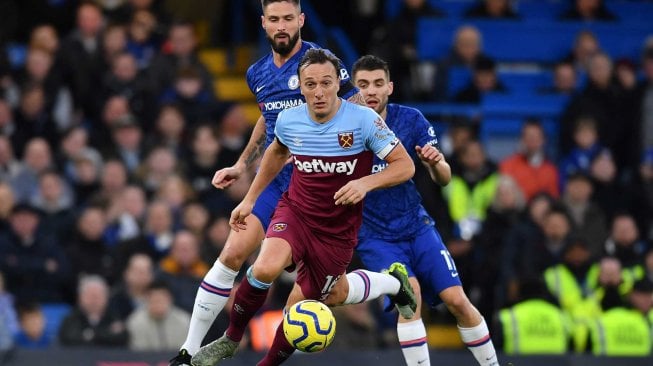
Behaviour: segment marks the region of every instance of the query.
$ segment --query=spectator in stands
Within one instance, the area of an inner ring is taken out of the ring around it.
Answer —
[[[154,274],[153,263],[150,257],[144,254],[138,253],[130,257],[126,268],[122,275],[122,281],[115,286],[112,292],[109,303],[109,307],[115,311],[121,320],[125,320],[137,309],[143,308],[146,303],[147,291],[154,278]]]
[[[46,170],[39,175],[39,187],[36,193],[30,200],[30,204],[37,208],[42,213],[40,223],[40,229],[44,232],[54,236],[57,241],[63,244],[67,241],[74,220],[73,215],[73,209],[74,199],[71,189],[56,170]]]
[[[633,288],[631,292],[628,297],[628,299],[632,307],[642,313],[650,321],[653,314],[653,281],[647,278],[638,281],[634,283]]]
[[[97,95],[94,91],[101,83],[102,75],[104,71],[101,47],[101,33],[103,25],[103,17],[100,8],[93,2],[84,2],[77,8],[77,28],[63,40],[59,56],[64,80],[71,89],[76,109],[82,111],[85,118],[95,118],[99,112],[94,100]]]
[[[25,204],[17,204],[13,209],[10,219],[10,231],[0,239],[0,269],[6,274],[8,289],[20,300],[27,300],[41,302],[60,302],[64,300],[64,290],[70,278],[69,263],[63,251],[50,233],[38,231],[40,212],[32,206]]]
[[[179,159],[185,160],[190,152],[185,140],[185,135],[188,128],[188,124],[179,106],[172,104],[164,104],[160,109],[155,122],[153,133],[148,136],[146,144],[149,146],[162,146],[167,148],[174,152],[175,156]]]
[[[577,89],[578,79],[577,72],[572,62],[562,61],[555,64],[553,71],[553,85],[539,90],[539,93],[544,94],[553,94],[568,95],[570,96],[575,93]]]
[[[205,242],[206,230],[208,227],[210,216],[209,212],[203,204],[197,201],[188,201],[183,207],[181,225],[182,229],[187,230],[196,236],[203,247]],[[213,263],[206,260],[204,261],[208,263]],[[202,254],[200,258],[205,258]]]
[[[16,313],[15,308],[14,298],[12,294],[7,291],[5,284],[5,279],[4,274],[0,271],[0,317],[1,323],[5,326],[5,330],[11,335],[15,334],[19,329],[19,325],[18,318]]]
[[[95,201],[108,204],[112,200],[119,195],[122,190],[127,186],[128,178],[128,173],[125,164],[120,159],[108,159],[103,166],[100,182],[101,187],[96,196]]]
[[[544,235],[543,230],[544,220],[555,201],[549,196],[545,194],[538,194],[529,201],[526,212],[520,219],[515,226],[509,228],[503,241],[500,261],[501,265],[500,270],[500,280],[497,286],[497,303],[500,307],[518,301],[518,285],[523,263],[521,263],[521,258],[526,250],[524,243],[530,243],[543,240]]]
[[[560,20],[581,21],[612,21],[617,20],[617,17],[608,10],[603,0],[573,0],[571,7],[560,15]]]
[[[605,296],[601,302],[601,306],[604,311],[595,321],[590,324],[591,346],[593,355],[610,356],[649,356],[651,352],[651,330],[645,315],[636,309],[633,309],[627,299],[623,299],[618,293],[611,291]]]
[[[559,183],[557,167],[546,157],[545,148],[545,134],[541,123],[537,120],[530,119],[525,122],[522,127],[520,142],[520,151],[508,157],[501,162],[499,168],[501,173],[511,176],[517,183],[524,193],[527,200],[529,200],[537,194],[542,192],[546,193],[555,198],[559,197]]]
[[[155,0],[126,0],[128,1],[123,1],[114,8],[110,9],[104,9],[106,16],[114,22],[121,24],[127,23],[132,17],[134,13],[140,10],[146,10],[152,12],[158,20],[164,24],[168,23],[168,16],[164,6],[164,2]]]
[[[617,174],[617,168],[612,155],[607,151],[598,155],[591,161],[590,172],[590,176],[593,186],[592,200],[604,211],[608,223],[617,214],[621,212],[631,212],[637,219],[638,226],[643,229],[648,227],[647,218],[650,214],[648,203],[644,192],[641,185],[637,185],[622,181]]]
[[[25,303],[17,305],[20,323],[20,331],[14,336],[16,347],[33,349],[46,348],[52,345],[54,341],[49,334],[46,333],[45,325],[47,320],[40,306],[36,303]]]
[[[44,139],[40,138],[33,138],[27,143],[21,164],[20,170],[13,178],[11,182],[12,189],[15,194],[17,202],[26,202],[34,196],[38,189],[38,178],[41,173],[53,167],[53,160],[50,147]]]
[[[56,29],[52,25],[48,24],[43,24],[33,28],[30,33],[29,48],[36,48],[43,49],[52,54],[56,54],[59,49],[59,37]]]
[[[114,150],[113,155],[119,157],[124,164],[130,174],[133,174],[141,164],[145,153],[142,138],[142,130],[138,122],[133,115],[127,115],[112,122],[112,137],[114,145]]]
[[[637,217],[639,225],[642,228],[643,238],[653,243],[653,149],[649,149],[644,153],[640,163],[638,179],[636,179],[634,186],[636,190],[637,201],[640,205],[641,209],[637,211]]]
[[[486,212],[494,198],[499,179],[496,164],[487,159],[483,147],[479,141],[472,141],[463,148],[461,153],[460,168],[452,173],[452,180],[444,189],[445,197],[448,201],[449,213],[459,233],[459,237],[465,240],[469,240],[481,230],[483,222],[486,217]]]
[[[8,231],[9,227],[9,218],[14,206],[15,202],[14,196],[13,192],[8,184],[1,179],[0,180],[0,235],[2,235]]]
[[[221,147],[221,159],[226,166],[230,166],[235,163],[247,144],[247,140],[246,136],[250,135],[250,130],[251,126],[246,117],[243,107],[240,104],[234,103],[226,106],[226,109],[219,122],[219,140]]]
[[[591,182],[589,176],[583,173],[575,173],[570,176],[564,189],[561,201],[569,214],[575,234],[582,237],[587,240],[590,252],[593,257],[598,258],[602,253],[602,246],[608,234],[606,229],[607,221],[604,213],[598,205],[591,199],[593,191],[593,187]]]
[[[123,24],[109,24],[104,30],[102,34],[102,40],[103,62],[106,69],[109,69],[112,62],[115,57],[127,51],[127,30]]]
[[[9,139],[16,130],[16,126],[12,109],[10,104],[6,98],[0,98],[0,136]]]
[[[127,326],[130,336],[129,349],[139,351],[149,351],[176,350],[184,342],[185,336],[179,329],[186,329],[190,322],[190,314],[174,305],[171,290],[166,282],[158,280],[150,284],[147,291],[145,306],[135,311],[127,320]]]
[[[200,244],[197,237],[188,231],[182,230],[175,234],[174,240],[169,255],[162,259],[159,264],[161,271],[160,277],[169,283],[175,300],[175,304],[186,311],[191,312],[194,305],[194,295],[197,291],[197,287],[206,273],[209,269],[208,265],[200,259]]]
[[[448,88],[450,73],[451,69],[457,67],[464,67],[468,69],[471,75],[472,69],[479,58],[488,57],[483,54],[482,47],[482,36],[479,30],[475,27],[471,25],[463,25],[457,29],[454,38],[452,48],[448,55],[438,63],[437,67],[435,83],[435,100],[444,100],[449,97],[447,88]]]
[[[569,154],[563,157],[560,164],[560,173],[561,187],[564,188],[567,177],[575,173],[589,174],[592,161],[600,154],[605,151],[609,153],[602,145],[599,140],[596,120],[590,116],[581,116],[574,122],[573,133],[573,147]]]
[[[564,249],[572,237],[576,235],[573,230],[571,218],[565,208],[556,205],[545,215],[542,228],[543,228],[544,237],[541,241],[526,244],[525,256],[521,258],[525,270],[522,275],[537,275],[543,273],[546,268],[553,266],[561,262]]]
[[[107,139],[107,135],[110,135],[113,126],[115,122],[132,114],[131,111],[128,99],[123,96],[116,95],[108,98],[104,103],[102,107],[102,114],[101,119],[93,120],[91,124],[91,128],[89,132],[90,136],[90,144],[101,152],[106,156],[111,154],[112,143],[112,139]]]
[[[56,125],[50,113],[47,109],[45,92],[42,85],[33,83],[24,87],[21,94],[19,107],[14,114],[16,127],[12,137],[12,141],[15,151],[21,156],[28,142],[34,138],[42,138],[46,140],[50,147],[58,146],[59,136]]]
[[[483,95],[490,92],[499,93],[505,93],[507,90],[505,86],[498,80],[496,69],[496,63],[491,58],[481,57],[474,62],[473,70],[472,81],[461,91],[455,95],[453,101],[459,103],[470,103],[479,104],[482,100]]]
[[[0,133],[0,181],[5,182],[12,182],[21,172],[23,168],[20,162],[15,157],[11,143],[8,137]],[[0,101],[0,115],[2,112],[2,101]]]
[[[378,30],[375,41],[376,45],[372,48],[373,52],[389,62],[391,74],[397,82],[394,92],[396,99],[401,101],[424,97],[421,93],[423,88],[429,88],[428,84],[423,86],[420,83],[432,81],[432,65],[418,60],[416,47],[417,39],[417,22],[422,17],[441,17],[445,15],[426,0],[404,0],[398,15],[386,26],[382,30]]]
[[[130,185],[125,187],[118,193],[113,198],[109,203],[109,208],[107,213],[109,225],[108,244],[113,247],[117,242],[130,240],[138,237],[141,233],[145,217],[146,199],[143,189],[139,186],[134,185]]]
[[[158,28],[157,19],[153,13],[145,9],[133,11],[128,27],[128,31],[129,39],[127,43],[127,50],[133,55],[137,62],[138,68],[142,70],[146,68],[150,65],[151,61],[156,55],[159,48],[160,40],[156,31]]]
[[[567,314],[563,312],[547,290],[540,276],[525,277],[519,287],[520,302],[511,307],[501,310],[498,317],[500,325],[493,334],[493,338],[497,337],[502,341],[504,353],[511,354],[529,355],[536,354],[562,355],[567,352],[571,337],[571,322]]]
[[[148,196],[151,197],[158,191],[166,179],[173,175],[177,175],[181,173],[181,168],[180,163],[177,158],[170,149],[163,147],[156,147],[149,152],[143,162],[133,174],[139,183],[145,190]]]
[[[84,346],[123,347],[127,345],[128,335],[124,324],[117,316],[112,308],[107,307],[109,289],[105,280],[95,274],[80,278],[78,288],[78,304],[63,320],[59,330],[59,342],[65,346]]]
[[[137,61],[132,54],[125,52],[116,54],[111,61],[109,70],[103,76],[103,89],[101,93],[102,102],[112,96],[120,95],[127,99],[131,111],[137,116],[139,120],[149,120],[152,114],[153,102],[152,97],[148,89],[147,82],[140,73],[137,65]]]
[[[636,266],[640,264],[643,257],[650,246],[640,238],[639,230],[633,217],[629,214],[625,213],[621,213],[614,217],[611,224],[610,234],[604,244],[604,254],[615,257],[620,261],[625,271],[634,272]]]
[[[200,61],[196,53],[196,49],[197,41],[193,24],[189,22],[181,21],[177,21],[172,24],[169,30],[168,35],[169,52],[165,52],[156,56],[152,61],[149,71],[150,81],[152,90],[161,91],[173,86],[175,78],[181,68],[190,68],[196,70],[201,81],[201,89],[209,92],[213,97],[212,76],[206,68]]]
[[[556,298],[563,310],[571,314],[578,310],[578,306],[583,306],[589,294],[589,288],[588,284],[597,279],[591,278],[594,272],[593,267],[593,258],[587,240],[579,236],[577,236],[570,240],[568,245],[564,248],[561,263],[547,268],[544,272],[544,277],[548,289],[552,295]]]
[[[79,278],[85,275],[96,274],[101,276],[106,280],[111,282],[114,278],[114,265],[110,250],[104,239],[105,230],[107,225],[106,220],[106,214],[102,208],[97,206],[89,206],[82,210],[76,221],[76,228],[72,240],[67,245],[67,253],[73,268],[75,278]]]
[[[512,7],[511,0],[477,0],[475,5],[469,8],[464,14],[466,18],[475,18],[498,19],[518,19],[519,17]]]
[[[211,185],[211,181],[215,172],[223,167],[229,166],[229,162],[222,158],[222,149],[217,131],[214,127],[208,124],[200,124],[194,129],[192,134],[191,157],[187,162],[186,167],[189,181],[199,198],[205,205],[211,209],[222,206],[226,195],[222,190],[217,190]]]
[[[637,131],[640,131],[641,140],[640,144],[643,151],[653,148],[653,37],[649,37],[642,53],[642,61],[641,66],[644,78],[639,83],[638,88],[638,99],[640,103],[641,116],[638,122],[638,126]]]
[[[195,199],[195,193],[189,184],[181,175],[174,174],[165,178],[158,189],[155,193],[154,198],[166,203],[171,209],[173,216],[173,226],[175,230],[179,229],[182,224],[182,220],[183,208],[186,203]]]
[[[180,67],[174,77],[173,82],[167,89],[165,89],[160,97],[160,102],[165,103],[173,103],[178,105],[184,116],[191,126],[199,122],[211,119],[216,111],[216,102],[213,96],[212,85],[207,85],[203,83],[202,77],[199,68],[189,66],[187,67]]]
[[[499,280],[501,261],[501,256],[496,254],[502,252],[505,239],[511,228],[518,225],[523,217],[526,203],[523,193],[514,180],[510,176],[503,175],[499,176],[495,195],[490,206],[487,211],[486,218],[483,222],[481,231],[473,238],[474,264],[474,273],[473,278],[480,292],[476,303],[479,310],[482,314],[495,314],[496,297],[495,288]]]
[[[116,270],[120,273],[124,270],[124,265],[129,257],[136,253],[144,253],[148,255],[156,262],[167,255],[171,248],[174,239],[173,216],[171,208],[165,203],[161,201],[153,201],[148,205],[145,217],[145,222],[144,227],[140,235],[132,239],[119,241],[114,250],[115,259],[114,262],[117,266]]]
[[[86,158],[91,160],[97,169],[101,168],[102,158],[97,150],[88,144],[88,133],[82,126],[74,126],[67,129],[63,132],[61,141],[56,158],[58,167],[67,181],[71,183],[76,182],[78,178],[78,173],[75,168],[78,159],[82,158]]]
[[[217,259],[225,244],[230,230],[229,221],[229,217],[223,216],[217,216],[212,220],[207,229],[206,241],[202,244],[201,251],[201,257],[208,263],[212,263]]]
[[[588,71],[590,59],[595,55],[601,52],[599,41],[595,34],[589,30],[582,30],[576,35],[572,49],[570,53],[562,62],[568,62],[573,64],[577,72],[584,73]]]

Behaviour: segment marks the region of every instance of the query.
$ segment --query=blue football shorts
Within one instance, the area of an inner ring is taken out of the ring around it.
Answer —
[[[442,302],[439,296],[440,292],[452,286],[462,285],[453,259],[446,248],[439,234],[434,227],[430,227],[411,240],[394,242],[373,238],[360,238],[356,251],[366,268],[372,271],[378,272],[389,267],[393,262],[400,262],[406,265],[409,275],[416,277],[420,284],[422,297],[430,306],[436,306]]]
[[[272,216],[283,193],[276,181],[273,181],[266,187],[256,201],[252,210],[252,213],[260,220],[264,232],[266,232],[271,220]]]

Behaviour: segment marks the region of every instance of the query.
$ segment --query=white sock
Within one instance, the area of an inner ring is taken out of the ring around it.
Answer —
[[[198,351],[205,336],[213,322],[224,307],[229,297],[236,276],[238,272],[231,269],[222,264],[218,259],[213,266],[205,276],[196,294],[195,303],[192,313],[190,324],[186,340],[181,348],[187,350],[189,354],[193,355]]]
[[[359,303],[374,299],[386,294],[393,295],[397,294],[401,285],[399,281],[394,277],[388,274],[384,274],[365,270],[355,270],[346,275],[349,286],[349,290],[348,295],[343,304],[352,304]]]
[[[499,366],[498,360],[496,354],[496,352],[490,337],[488,328],[484,318],[481,318],[481,322],[479,325],[469,328],[463,328],[459,326],[458,327],[462,340],[481,366]]]
[[[407,366],[430,366],[429,352],[426,335],[426,330],[422,320],[418,319],[409,322],[397,324],[397,331],[398,337],[404,358]]]

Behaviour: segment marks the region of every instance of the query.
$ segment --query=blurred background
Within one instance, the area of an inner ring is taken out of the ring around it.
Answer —
[[[228,214],[248,190],[254,171],[223,192],[209,184],[215,171],[233,164],[246,144],[260,110],[244,79],[248,66],[271,50],[260,26],[261,4],[256,0],[93,0],[4,0],[0,2],[0,320],[0,363],[45,364],[54,357],[64,357],[61,364],[88,364],[100,360],[146,360],[154,364],[174,354],[184,339],[197,286],[221,251],[229,231]],[[552,363],[531,354],[557,355],[556,364],[588,364],[590,355],[639,356],[618,363],[650,364],[653,311],[653,1],[640,0],[302,0],[306,21],[301,37],[333,50],[349,68],[358,57],[371,52],[389,61],[395,88],[390,100],[418,108],[433,124],[454,176],[451,185],[441,190],[419,168],[415,178],[426,205],[455,260],[468,296],[488,321],[496,347],[523,364]],[[397,350],[396,313],[383,313],[380,302],[337,308],[338,334],[330,351],[314,362],[340,356],[355,363],[374,355],[376,362],[401,363],[398,352],[378,358],[388,348]],[[453,317],[441,306],[424,313],[433,362],[474,363],[460,341]],[[294,277],[289,274],[277,283],[264,312],[252,322],[245,353],[266,351]],[[223,311],[206,339],[218,337],[228,323]],[[608,359],[591,359],[598,364],[616,364]]]

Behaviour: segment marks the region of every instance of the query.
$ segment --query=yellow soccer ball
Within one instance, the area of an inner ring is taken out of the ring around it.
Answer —
[[[283,328],[285,336],[289,343],[294,346],[297,350],[305,352],[318,352],[323,350],[330,345],[335,335],[336,325],[335,319],[331,311],[326,305],[321,302],[313,300],[305,300],[292,305],[284,317],[283,322]]]

